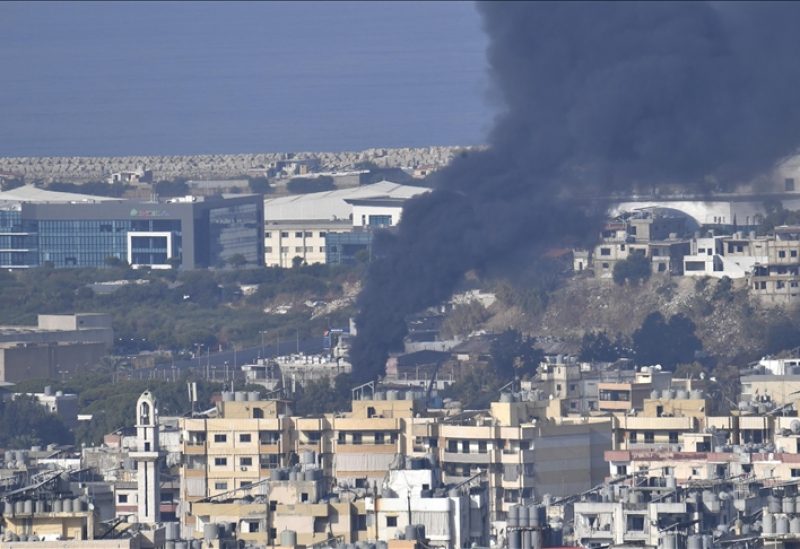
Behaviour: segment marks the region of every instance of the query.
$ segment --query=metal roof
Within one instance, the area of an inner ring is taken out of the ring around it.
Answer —
[[[430,188],[403,185],[384,180],[375,184],[337,190],[265,199],[265,218],[267,222],[298,220],[320,220],[349,219],[353,206],[346,201],[356,199],[381,198],[408,199],[422,193],[429,192]]]

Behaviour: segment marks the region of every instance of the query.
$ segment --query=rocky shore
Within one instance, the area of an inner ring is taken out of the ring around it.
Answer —
[[[476,147],[428,147],[424,148],[377,148],[353,152],[317,152],[235,154],[176,156],[83,157],[0,157],[0,175],[22,176],[27,182],[44,181],[81,182],[103,180],[112,172],[131,171],[141,167],[152,171],[155,180],[173,179],[179,177],[200,179],[233,178],[247,175],[248,171],[288,157],[300,159],[318,158],[324,171],[344,171],[361,162],[369,161],[383,167],[440,167],[447,164],[456,154]]]

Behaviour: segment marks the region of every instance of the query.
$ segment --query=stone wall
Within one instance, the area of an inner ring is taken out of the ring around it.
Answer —
[[[219,155],[100,157],[0,157],[0,175],[10,174],[24,177],[27,182],[50,181],[80,182],[103,180],[112,172],[132,171],[139,167],[152,170],[155,180],[172,179],[178,177],[201,179],[218,178],[234,178],[246,175],[249,169],[267,165],[271,162],[291,156],[295,158],[319,158],[324,171],[350,170],[356,163],[368,161],[387,167],[408,167],[433,166],[440,167],[447,164],[458,153],[475,147],[429,147],[427,148],[371,149],[355,152],[302,152],[291,155],[284,153],[266,153]]]

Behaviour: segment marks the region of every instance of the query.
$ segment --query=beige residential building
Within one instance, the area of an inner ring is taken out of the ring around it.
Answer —
[[[353,231],[353,224],[350,219],[329,221],[323,220],[268,221],[265,226],[265,263],[267,267],[276,267],[289,268],[293,266],[294,257],[300,257],[305,264],[326,264],[326,236],[330,233],[345,233]]]
[[[289,459],[293,451],[291,432],[293,426],[290,419],[285,416],[286,407],[282,401],[230,401],[219,403],[219,418],[188,418],[180,420],[179,425],[183,438],[183,462],[181,466],[181,502],[192,502],[233,492],[251,485],[269,476],[271,469],[289,466]]]
[[[487,482],[489,494],[488,506],[490,521],[505,521],[506,513],[511,506],[527,500],[539,499],[543,494],[566,495],[582,491],[601,481],[606,476],[607,467],[603,459],[603,452],[611,447],[611,423],[609,418],[538,418],[534,416],[535,403],[523,401],[491,403],[491,410],[442,421],[439,427],[439,459],[445,482],[461,482],[473,478],[482,478]]]

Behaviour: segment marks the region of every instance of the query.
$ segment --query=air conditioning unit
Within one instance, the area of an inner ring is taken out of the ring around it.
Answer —
[[[248,471],[249,469],[249,467],[247,466],[241,466],[240,469],[242,471]]]

